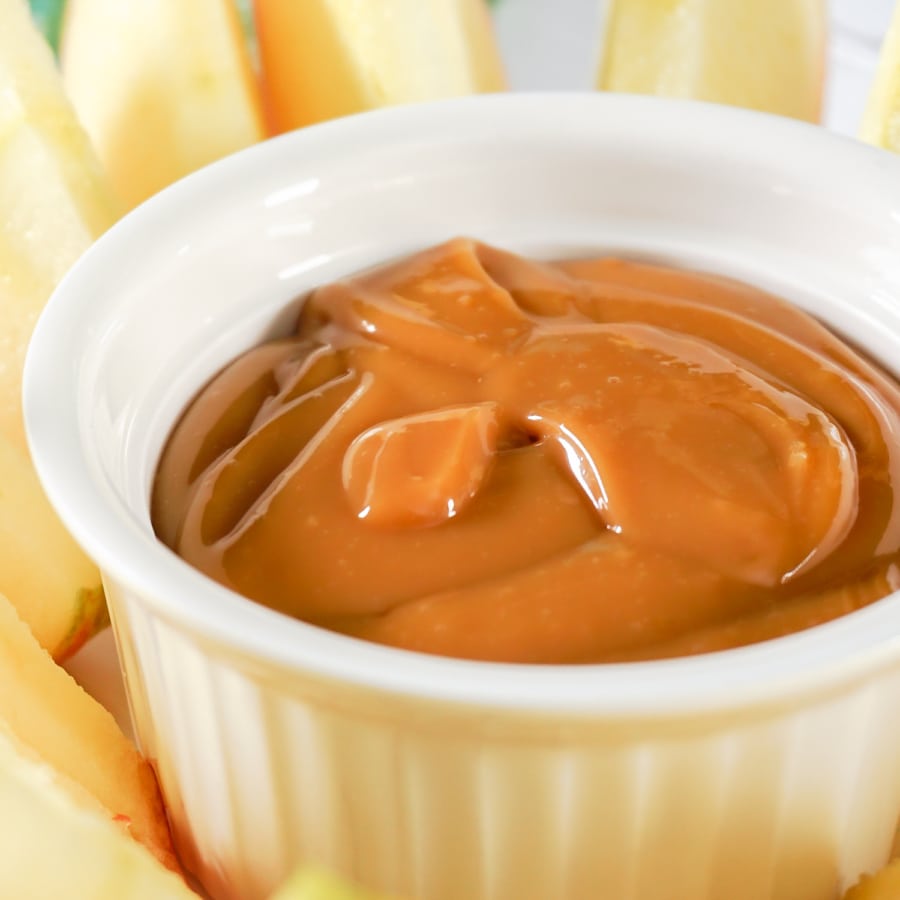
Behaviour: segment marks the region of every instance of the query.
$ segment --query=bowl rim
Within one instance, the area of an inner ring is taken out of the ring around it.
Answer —
[[[26,432],[38,475],[60,518],[105,574],[156,614],[220,656],[240,656],[244,664],[260,665],[419,699],[491,709],[558,715],[666,716],[784,702],[790,697],[835,689],[900,663],[900,592],[832,622],[759,644],[698,656],[620,664],[574,665],[526,665],[451,659],[380,646],[319,629],[253,603],[204,577],[151,536],[116,514],[94,482],[75,402],[73,368],[58,363],[71,348],[68,330],[88,309],[90,295],[103,280],[107,260],[118,257],[236,179],[244,179],[302,153],[314,156],[421,134],[449,134],[448,127],[501,135],[502,124],[514,122],[539,134],[543,119],[565,115],[570,127],[586,134],[601,121],[606,129],[659,130],[678,122],[683,134],[701,133],[726,148],[766,140],[797,163],[814,160],[817,167],[833,166],[869,180],[888,197],[896,190],[896,218],[900,222],[900,164],[886,153],[815,126],[760,113],[696,102],[608,94],[559,92],[485,95],[424,103],[358,114],[273,138],[214,163],[167,188],[121,219],[86,252],[57,287],[39,320],[26,356],[23,392]]]

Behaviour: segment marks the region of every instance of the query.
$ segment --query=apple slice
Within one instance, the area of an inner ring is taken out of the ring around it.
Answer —
[[[230,0],[68,0],[63,26],[60,55],[66,89],[116,189],[130,208],[189,172],[261,139],[263,132],[258,90],[237,9]]]
[[[26,900],[44,900],[48,897],[76,897],[80,900],[199,900],[175,872],[161,866],[146,849],[123,833],[122,826],[110,817],[108,811],[78,785],[52,769],[8,731],[0,725],[0,806],[6,826],[0,846],[0,896]]]
[[[21,409],[21,380],[26,347],[36,321],[56,283],[91,242],[115,220],[117,206],[89,142],[65,96],[52,52],[37,30],[24,0],[0,0],[0,269],[0,469],[0,586],[33,629],[43,646],[60,658],[106,619],[98,572],[65,532],[39,486],[27,453]]]
[[[21,417],[21,377],[25,350],[35,322],[54,286],[78,257],[115,219],[115,204],[99,164],[63,90],[53,54],[33,23],[25,0],[0,0],[0,230],[0,307],[4,311],[0,331],[3,364],[0,368],[0,431],[25,447]]]
[[[73,653],[89,638],[109,622],[98,572],[94,565],[82,552],[49,505],[27,453],[0,434],[0,536],[0,592],[11,600],[41,645],[51,651],[56,659],[63,659]]]
[[[506,83],[484,0],[367,0],[349,3],[344,0],[304,0],[294,3],[283,0],[254,0],[255,18],[263,76],[263,90],[270,131],[278,133],[318,121],[388,105],[479,92],[501,91]]]
[[[167,867],[178,870],[166,817],[153,770],[123,733],[110,714],[43,650],[9,603],[0,596],[0,683],[6,686],[0,693],[0,722],[26,747],[41,760],[72,782],[113,815],[128,823],[128,831],[135,840],[143,844]],[[4,821],[13,821],[4,807]],[[0,896],[20,896],[0,891]]]
[[[863,140],[885,149],[900,153],[900,3],[898,3],[882,44],[877,67],[862,120],[860,136]]]
[[[178,875],[160,865],[146,849],[126,835],[106,809],[78,785],[56,772],[5,729],[0,726],[0,806],[5,826],[0,844],[0,896],[22,900],[71,897],[81,900],[199,900]]]
[[[308,864],[297,869],[295,873],[272,895],[271,900],[392,900],[385,895],[377,894],[349,882],[323,869]]]
[[[827,12],[824,0],[631,0],[610,0],[597,86],[603,90],[651,94],[705,100],[756,109],[816,122],[820,119],[823,89]]]

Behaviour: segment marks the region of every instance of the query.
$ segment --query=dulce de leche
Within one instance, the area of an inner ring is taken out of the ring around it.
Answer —
[[[459,239],[314,291],[303,303],[295,333],[247,352],[214,378],[185,411],[163,452],[154,487],[152,516],[159,538],[202,572],[253,600],[322,627],[393,646],[454,657],[533,663],[584,663],[682,655],[746,644],[807,628],[866,605],[899,587],[900,511],[896,502],[900,391],[893,381],[806,313],[757,289],[724,278],[616,258],[540,263],[470,240]]]

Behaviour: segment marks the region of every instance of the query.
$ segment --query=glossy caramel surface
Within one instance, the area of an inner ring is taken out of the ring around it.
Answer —
[[[900,548],[900,511],[894,501],[900,430],[900,388],[806,313],[753,288],[723,278],[612,258],[546,264],[461,238],[313,292],[304,304],[295,334],[244,354],[209,383],[181,418],[163,454],[154,488],[153,519],[159,537],[198,569],[249,598],[315,624],[385,644],[458,657],[538,663],[581,663],[688,654],[744,644],[809,627],[874,601],[900,585],[895,566]]]

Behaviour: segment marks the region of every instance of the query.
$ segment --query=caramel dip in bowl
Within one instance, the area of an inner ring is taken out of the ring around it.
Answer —
[[[894,590],[897,378],[900,352],[900,160],[799,123],[712,106],[609,95],[486,96],[355,116],[267,142],[190,177],[136,210],[100,240],[61,285],[38,325],[27,361],[24,403],[33,456],[52,503],[101,568],[139,742],[158,770],[181,856],[216,900],[262,900],[299,861],[322,864],[381,891],[416,900],[829,900],[888,858],[900,811],[900,598]]]
[[[199,569],[239,593],[306,621],[397,647],[466,658],[523,663],[583,663],[682,655],[751,643],[822,623],[891,593],[899,583],[900,509],[893,498],[900,454],[900,387],[808,315],[773,296],[722,278],[612,258],[540,263],[472,241],[457,240],[316,290],[305,300],[295,332],[242,355],[204,388],[181,419],[162,458],[154,490],[153,515],[159,537]]]

